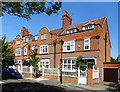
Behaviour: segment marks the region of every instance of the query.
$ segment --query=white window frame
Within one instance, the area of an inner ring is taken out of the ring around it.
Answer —
[[[50,68],[50,59],[41,59],[39,63],[39,67],[40,69],[44,67],[45,68]],[[49,65],[48,66],[48,67],[45,66]]]
[[[69,59],[64,59],[62,60],[62,64],[63,68],[62,66],[62,71],[67,72],[75,72],[77,70],[74,68],[73,70],[73,65],[75,67],[75,62],[76,64],[75,59],[71,59],[67,58]],[[70,69],[66,68],[65,69],[65,64],[68,68],[68,64],[70,67]],[[70,60],[70,63],[68,63],[68,60]],[[66,60],[67,63],[63,62]],[[74,61],[74,63],[71,62]]]
[[[83,29],[84,30],[94,29],[95,25],[86,25],[88,26],[84,26]]]
[[[16,48],[15,51],[15,56],[20,56],[21,54],[21,48]],[[16,51],[20,50],[20,51],[19,55],[18,52]]]
[[[75,51],[75,40],[70,40],[72,41],[65,41],[63,45],[63,52],[68,52]],[[70,45],[70,50],[68,50],[68,45]],[[73,46],[73,47],[72,48],[72,46]]]
[[[21,38],[23,39],[23,44],[25,41],[25,37]]]
[[[35,50],[35,46],[32,46],[32,50]]]
[[[40,54],[47,54],[48,53],[48,44],[44,45],[40,45]],[[47,52],[43,52],[44,49],[45,51],[46,47],[45,49],[46,46],[47,48]]]
[[[24,47],[24,55],[27,55],[27,47]],[[25,50],[26,50],[26,51],[25,52]]]
[[[42,34],[41,36],[41,40],[47,39],[47,35],[46,34]]]
[[[38,40],[39,36],[35,36],[35,40]]]
[[[17,40],[17,45],[21,44],[20,43],[20,40]]]
[[[77,29],[69,29],[68,31],[67,29],[67,34],[77,32]]]
[[[84,38],[84,46],[84,50],[91,50],[90,49],[90,38]],[[88,40],[89,42],[87,44],[85,41]],[[87,49],[85,47],[86,46],[88,46],[89,48]]]

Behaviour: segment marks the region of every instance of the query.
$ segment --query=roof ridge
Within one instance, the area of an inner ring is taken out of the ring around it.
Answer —
[[[81,23],[75,24],[73,25],[77,25],[87,22],[94,21],[99,19],[106,18],[106,16],[99,18],[87,21]],[[72,25],[71,24],[71,26],[72,26]]]
[[[53,29],[56,30],[61,29],[63,28],[59,28],[57,29]],[[49,30],[52,31],[54,30]]]

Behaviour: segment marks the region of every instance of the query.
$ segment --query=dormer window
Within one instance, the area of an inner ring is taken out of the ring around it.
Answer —
[[[11,46],[13,44],[9,43],[8,46]]]
[[[34,41],[35,39],[35,37],[33,36],[31,36],[31,41]]]
[[[77,29],[75,28],[73,29],[71,29],[67,30],[67,34],[77,32]]]
[[[17,40],[17,45],[21,44],[20,43],[20,40]]]
[[[41,36],[41,40],[47,39],[46,38],[46,34],[42,34]]]
[[[27,37],[26,40],[27,43],[29,41],[29,37]]]
[[[25,37],[23,37],[23,44],[25,41]]]
[[[35,40],[37,40],[39,37],[40,36],[35,36]]]
[[[86,25],[88,26],[84,26],[83,29],[84,30],[94,29],[95,26],[93,25]]]

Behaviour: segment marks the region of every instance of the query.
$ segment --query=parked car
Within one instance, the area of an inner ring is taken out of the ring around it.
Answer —
[[[2,70],[2,79],[22,79],[22,75],[16,70],[12,68],[5,68],[3,69]]]

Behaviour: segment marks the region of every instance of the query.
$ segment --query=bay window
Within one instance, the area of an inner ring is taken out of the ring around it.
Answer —
[[[50,59],[41,59],[40,62],[40,68],[44,67],[45,68],[49,68],[50,67],[49,60]]]
[[[76,70],[75,67],[75,59],[63,59],[62,64],[63,65],[62,69],[63,71],[72,72]]]

